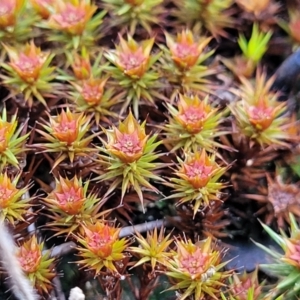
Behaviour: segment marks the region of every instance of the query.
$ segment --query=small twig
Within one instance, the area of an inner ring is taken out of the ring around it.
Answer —
[[[155,228],[159,228],[165,225],[166,220],[157,220],[155,221],[151,221],[149,222],[136,225],[123,227],[120,232],[120,238],[132,235],[136,232],[144,232],[152,230]]]
[[[171,220],[174,221],[179,221],[181,220],[180,217],[175,217],[173,218],[161,220],[152,221],[136,225],[128,226],[122,228],[120,232],[120,238],[132,235],[136,232],[144,232],[152,230],[156,228],[159,228],[163,226],[167,227],[167,226],[171,225]]]
[[[75,251],[76,245],[74,242],[70,241],[71,242],[66,242],[57,246],[54,247],[51,252],[51,257],[60,257],[65,255],[71,252]]]

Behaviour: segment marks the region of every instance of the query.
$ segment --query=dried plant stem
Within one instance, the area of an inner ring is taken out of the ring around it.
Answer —
[[[150,231],[156,228],[159,228],[163,226],[167,227],[167,226],[171,225],[171,221],[174,222],[174,221],[179,222],[180,222],[181,218],[179,217],[175,217],[168,219],[164,219],[153,221],[148,222],[136,225],[131,226],[127,226],[121,229],[120,234],[120,238],[132,235],[136,232],[140,232],[139,233]]]
[[[72,242],[67,242],[54,247],[51,252],[51,257],[60,257],[65,255],[73,251],[75,251],[76,245],[75,243],[71,241]]]
[[[120,238],[132,235],[136,232],[144,232],[153,230],[155,228],[159,228],[166,224],[166,221],[164,220],[155,220],[157,221],[152,221],[145,223],[140,224],[132,226],[127,226],[122,228],[120,232]]]
[[[15,254],[16,252],[16,248],[14,242],[13,236],[9,232],[3,221],[0,221],[0,258],[3,266],[7,273],[9,277],[8,281],[11,289],[16,297],[21,300],[36,300],[39,298],[36,294],[32,285],[23,272],[21,267]]]

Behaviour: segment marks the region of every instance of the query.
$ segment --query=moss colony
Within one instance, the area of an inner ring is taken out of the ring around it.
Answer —
[[[0,0],[0,198],[1,238],[9,238],[6,228],[14,238],[14,243],[1,243],[0,251],[2,266],[0,273],[1,299],[118,299],[260,300],[300,299],[300,230],[298,226],[300,205],[299,95],[300,53],[297,49],[300,43],[300,1],[246,0]],[[268,257],[243,270],[245,261],[239,264],[230,258],[232,244],[251,239]],[[27,284],[29,296],[21,293],[22,279]],[[24,271],[14,278],[13,269],[19,267]],[[267,235],[278,246],[270,249]]]

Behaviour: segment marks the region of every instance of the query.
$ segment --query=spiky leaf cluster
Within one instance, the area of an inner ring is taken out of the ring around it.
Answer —
[[[204,148],[202,151],[198,151],[195,153],[186,153],[184,161],[178,158],[179,164],[179,168],[175,172],[176,177],[171,177],[170,182],[166,184],[171,187],[173,191],[166,199],[178,199],[178,204],[189,203],[193,203],[194,217],[199,209],[200,208],[204,208],[211,205],[209,204],[212,202],[221,200],[221,191],[226,185],[220,181],[220,177],[225,173],[227,167],[220,167],[215,161],[215,155],[208,156]]]
[[[0,20],[0,41],[7,43],[20,44],[29,39],[34,37],[33,25],[39,20],[38,16],[27,7],[28,0],[2,0],[0,3],[0,9],[1,13]]]
[[[153,24],[162,25],[162,21],[163,21],[161,16],[164,12],[164,8],[162,6],[164,0],[103,0],[103,8],[107,10],[110,16],[110,20],[109,25],[110,28],[118,27],[123,29],[127,28],[131,36],[135,34],[137,28],[140,26],[146,30],[150,35],[152,32],[152,28]]]
[[[254,23],[251,36],[248,41],[244,35],[239,35],[238,43],[243,55],[235,56],[232,60],[223,58],[222,61],[238,78],[242,76],[248,78],[252,76],[257,66],[260,62],[268,47],[268,44],[272,35],[271,30],[265,33],[259,29],[259,25],[256,23]]]
[[[195,152],[200,147],[212,152],[217,147],[221,147],[223,146],[214,139],[227,133],[218,128],[222,120],[224,113],[215,108],[210,105],[208,96],[201,100],[198,96],[190,97],[183,95],[179,95],[179,100],[175,106],[167,103],[167,107],[170,114],[169,122],[163,127],[166,137],[165,143],[172,152],[182,148],[186,153],[191,150]]]
[[[54,235],[67,235],[74,234],[79,231],[82,225],[96,220],[103,215],[107,213],[107,211],[100,212],[101,203],[101,199],[98,198],[96,194],[88,193],[89,181],[83,184],[81,179],[76,177],[76,176],[70,180],[60,177],[59,179],[55,179],[56,183],[56,187],[54,189],[43,201],[49,209],[51,222],[46,225],[51,229],[58,232]]]
[[[229,28],[234,26],[234,20],[232,16],[232,12],[230,9],[234,2],[233,0],[188,0],[184,1],[178,0],[174,0],[176,7],[173,11],[173,15],[177,18],[184,24],[188,23],[188,26],[198,28],[204,28],[209,31],[212,35],[216,37],[221,36],[228,36],[224,28]],[[186,16],[189,16],[188,21],[186,20]]]
[[[164,237],[164,228],[161,228],[160,233],[156,228],[151,232],[147,231],[147,237],[145,238],[138,232],[136,232],[135,237],[139,245],[138,247],[130,247],[129,250],[134,254],[140,257],[139,261],[132,267],[136,267],[147,263],[150,263],[152,272],[159,270],[159,265],[163,265],[166,259],[172,255],[172,253],[169,248],[173,240],[171,237],[171,233]]]
[[[240,100],[230,105],[229,107],[236,120],[239,129],[243,134],[263,147],[271,145],[285,147],[289,147],[288,141],[290,141],[293,137],[289,134],[288,127],[291,126],[289,119],[286,114],[287,106],[285,102],[280,103],[276,100],[278,95],[270,90],[275,78],[266,79],[266,75],[258,71],[254,83],[244,78],[241,78],[242,85],[240,87],[238,94]]]
[[[27,149],[23,146],[30,133],[24,133],[25,128],[25,124],[18,128],[17,115],[18,114],[14,114],[11,118],[9,122],[8,118],[6,108],[3,108],[2,113],[0,120],[0,169],[1,171],[10,165],[15,166],[13,167],[19,168],[19,163],[18,159],[22,153],[24,153]]]
[[[87,134],[91,126],[90,121],[91,117],[84,116],[84,113],[72,113],[67,107],[67,110],[62,110],[60,114],[56,116],[52,116],[48,113],[49,121],[44,121],[44,124],[40,124],[44,130],[38,129],[35,130],[46,139],[45,143],[36,144],[35,146],[44,152],[51,153],[57,153],[54,164],[52,168],[53,170],[61,162],[68,158],[72,164],[77,157],[91,156],[89,155],[96,150],[89,146],[92,140],[97,134],[97,133],[87,136]]]
[[[173,37],[169,34],[165,32],[166,40],[166,46],[168,47],[163,46],[164,54],[160,59],[160,62],[163,75],[165,76],[173,90],[171,97],[172,100],[177,92],[183,93],[192,92],[209,92],[211,83],[208,77],[215,73],[215,69],[207,66],[205,62],[214,52],[215,50],[207,51],[207,46],[211,39],[210,37],[206,38],[205,37],[195,38],[192,31],[187,29],[180,32],[178,32],[176,37]]]
[[[183,240],[176,239],[176,248],[172,257],[167,260],[166,264],[167,270],[166,275],[170,278],[173,285],[169,290],[177,290],[180,294],[180,299],[183,300],[191,297],[194,299],[219,299],[221,288],[226,286],[225,279],[230,276],[230,271],[221,270],[228,262],[222,262],[222,257],[223,255],[221,251],[214,249],[213,243],[211,238],[207,238],[206,240],[199,241],[195,244],[190,240],[183,239]]]
[[[31,238],[20,246],[17,251],[17,257],[23,271],[28,277],[37,291],[41,294],[48,295],[52,288],[52,280],[56,275],[53,269],[55,261],[55,258],[50,258],[50,251],[44,251],[44,243],[39,243],[36,236],[32,236]]]
[[[261,225],[268,234],[280,247],[283,251],[283,253],[273,249],[270,249],[264,245],[255,242],[256,245],[265,251],[273,258],[273,262],[269,264],[262,264],[259,266],[269,274],[278,278],[278,281],[269,293],[272,298],[281,296],[287,299],[291,299],[300,297],[300,286],[299,288],[300,273],[299,269],[300,265],[300,229],[294,216],[290,213],[290,224],[291,224],[289,237],[282,229],[279,234],[277,233],[268,226],[264,224]]]
[[[120,123],[118,128],[115,127],[109,130],[105,130],[107,141],[103,140],[104,146],[99,149],[103,154],[100,155],[100,161],[105,167],[104,174],[100,175],[96,180],[105,181],[112,181],[107,192],[107,195],[111,193],[116,189],[121,187],[122,200],[127,191],[132,188],[137,194],[143,206],[143,195],[142,188],[146,188],[156,192],[159,191],[148,181],[153,180],[162,181],[161,177],[154,173],[161,166],[155,160],[160,156],[154,151],[161,142],[156,140],[158,136],[155,134],[151,136],[145,134],[146,120],[140,125],[130,112],[126,119]]]
[[[121,239],[119,238],[120,228],[116,228],[107,224],[103,221],[98,221],[94,224],[91,224],[84,226],[84,234],[77,236],[77,239],[80,244],[78,247],[79,254],[82,258],[78,263],[87,269],[92,270],[98,275],[104,268],[109,271],[114,273],[118,273],[115,263],[125,258],[124,252],[128,244],[128,242],[125,238]]]
[[[89,0],[57,0],[52,3],[49,17],[40,24],[38,25],[42,28],[47,30],[48,35],[47,39],[52,42],[57,42],[63,46],[63,50],[77,49],[83,46],[89,47],[95,45],[95,43],[100,37],[100,26],[106,13],[105,11],[97,12],[98,7]],[[62,51],[57,48],[58,53]]]
[[[127,41],[121,36],[119,36],[119,45],[116,45],[116,50],[109,50],[104,56],[111,62],[112,66],[107,67],[107,71],[115,80],[116,86],[127,92],[124,96],[126,100],[123,105],[121,113],[125,111],[128,106],[132,104],[134,114],[136,118],[138,118],[139,112],[139,105],[143,99],[148,104],[154,105],[155,99],[161,97],[157,90],[159,86],[158,81],[159,75],[153,68],[154,63],[158,60],[162,53],[151,55],[152,48],[154,44],[154,38],[149,39],[138,43],[129,35],[127,37]]]
[[[30,186],[26,186],[22,188],[17,188],[17,186],[21,173],[12,180],[9,177],[6,172],[0,175],[0,221],[7,220],[12,224],[16,221],[25,221],[24,216],[28,211],[31,206],[30,202],[33,198],[26,198],[26,193]]]
[[[76,52],[71,53],[66,53],[68,61],[72,70],[72,74],[70,75],[62,71],[61,79],[69,81],[71,85],[69,93],[69,99],[76,104],[76,111],[83,112],[87,115],[93,115],[97,125],[102,121],[109,123],[109,117],[117,118],[118,114],[112,110],[112,107],[123,100],[124,92],[116,93],[115,88],[108,85],[109,76],[102,75],[103,71],[107,66],[107,64],[103,64],[102,59],[102,52],[97,53],[95,60],[91,63],[91,58],[87,49],[83,47],[80,54]]]
[[[15,96],[22,93],[25,102],[27,102],[29,107],[33,106],[35,99],[47,107],[46,97],[50,98],[59,94],[60,85],[57,83],[52,83],[56,76],[54,71],[55,67],[51,67],[49,66],[55,55],[48,52],[44,52],[39,48],[35,46],[34,41],[25,45],[23,49],[16,48],[6,45],[4,47],[9,57],[10,61],[9,63],[1,63],[1,67],[5,70],[6,74],[2,74],[1,77],[5,86],[7,86],[11,93],[11,96]]]

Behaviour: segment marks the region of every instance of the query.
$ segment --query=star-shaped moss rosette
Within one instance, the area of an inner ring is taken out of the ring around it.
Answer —
[[[27,6],[27,0],[1,0],[0,5],[0,13],[1,11],[0,20],[0,40],[1,42],[18,44],[28,40],[28,39],[33,38],[34,31],[33,26],[38,19],[38,16],[33,13]]]
[[[115,79],[115,86],[121,91],[126,91],[126,95],[124,97],[124,103],[121,110],[120,115],[132,104],[134,114],[136,118],[138,118],[139,112],[139,106],[142,100],[149,104],[154,105],[155,101],[155,98],[161,98],[158,88],[160,87],[158,80],[160,76],[153,68],[154,63],[158,60],[161,54],[160,52],[154,55],[151,55],[151,51],[154,44],[154,38],[142,41],[141,43],[137,43],[129,34],[127,37],[127,42],[123,37],[119,35],[119,45],[116,45],[116,50],[110,50],[106,52],[105,57],[110,61],[113,66],[109,66],[106,68],[108,73]]]
[[[300,288],[299,284],[300,276],[300,229],[294,216],[290,213],[290,233],[288,237],[282,229],[279,234],[263,223],[262,225],[263,228],[274,241],[279,245],[283,252],[268,248],[264,245],[255,242],[256,245],[268,253],[273,259],[273,263],[259,265],[260,268],[268,274],[278,278],[278,282],[273,287],[270,292],[272,299],[279,296],[283,296],[284,299],[295,299],[300,297]]]
[[[298,10],[299,9],[288,9],[289,20],[288,22],[282,19],[280,19],[278,20],[278,24],[284,29],[289,36],[291,40],[294,44],[294,48],[298,48],[300,44],[300,36],[299,32],[300,24],[300,14]]]
[[[28,213],[30,207],[32,207],[31,200],[34,198],[28,198],[24,197],[25,193],[29,190],[30,186],[26,186],[22,188],[17,188],[17,187],[21,173],[11,180],[6,172],[0,174],[0,221],[7,220],[12,224],[19,221],[25,221],[24,215]]]
[[[109,117],[117,118],[119,115],[111,109],[116,104],[124,100],[125,91],[118,93],[115,92],[115,88],[110,86],[109,77],[102,75],[104,68],[108,65],[102,62],[102,52],[98,53],[94,60],[85,46],[81,50],[80,54],[75,51],[66,52],[67,59],[70,70],[67,72],[63,70],[59,70],[60,75],[59,79],[63,81],[68,81],[70,84],[68,95],[69,100],[75,104],[76,111],[83,112],[88,116],[93,116],[92,120],[95,119],[96,124],[99,125],[100,120],[111,124]]]
[[[229,105],[229,107],[236,120],[237,125],[242,134],[243,134],[263,147],[274,145],[272,146],[290,147],[289,143],[294,137],[290,135],[288,128],[294,125],[290,123],[290,120],[286,114],[287,110],[287,106],[286,102],[278,102],[276,93],[270,91],[274,78],[267,80],[264,73],[257,72],[257,75],[254,83],[244,78],[241,78],[242,84],[238,92],[237,93],[241,101],[237,101]]]
[[[75,90],[69,93],[72,101],[75,101],[77,111],[83,112],[87,115],[92,115],[94,118],[97,125],[99,126],[100,120],[111,124],[110,117],[114,118],[118,118],[118,114],[112,110],[115,105],[120,102],[124,99],[125,91],[117,94],[115,93],[115,89],[112,87],[107,87],[107,83],[108,77],[96,78],[90,78],[77,83],[71,83]]]
[[[1,2],[1,6],[0,7],[2,8],[1,12],[4,11],[1,14],[0,25],[1,29],[11,26],[15,25],[16,19],[16,17],[24,7],[25,3],[25,0],[5,0]]]
[[[129,247],[129,251],[140,258],[138,262],[132,268],[149,263],[153,272],[160,270],[160,269],[167,258],[173,255],[170,246],[173,241],[170,234],[164,236],[165,229],[162,227],[159,233],[156,227],[151,233],[148,230],[146,238],[145,238],[138,232],[135,233],[135,238],[139,246],[137,247]]]
[[[7,74],[0,75],[4,85],[8,88],[12,96],[14,96],[21,93],[24,97],[25,102],[27,102],[29,107],[33,106],[35,99],[47,107],[46,98],[52,98],[59,93],[61,85],[52,81],[57,77],[54,71],[55,67],[51,67],[49,66],[55,55],[48,52],[43,52],[40,48],[35,46],[34,42],[30,42],[21,50],[7,45],[3,45],[9,57],[10,61],[8,64],[4,62],[0,64]]]
[[[92,77],[100,75],[103,69],[100,64],[102,57],[102,53],[97,54],[97,58],[95,60],[93,64],[90,52],[86,47],[82,47],[80,53],[78,50],[68,51],[65,52],[66,59],[65,68],[57,70],[60,74],[58,77],[59,80],[64,81],[75,82],[77,83],[83,80],[86,80]]]
[[[92,0],[56,0],[53,4],[51,16],[39,25],[42,28],[47,29],[47,39],[52,42],[58,42],[63,46],[63,50],[76,49],[83,46],[88,47],[93,46],[101,38],[100,26],[103,22],[103,18],[106,13],[105,11],[97,12],[98,7],[90,2]]]
[[[70,179],[63,178],[55,179],[56,185],[54,189],[43,201],[46,205],[51,213],[48,216],[52,221],[47,224],[48,229],[58,232],[54,236],[60,236],[65,235],[68,237],[72,233],[76,234],[80,229],[83,224],[95,221],[104,215],[108,214],[109,211],[104,211],[100,212],[101,205],[101,199],[97,197],[97,195],[92,192],[88,193],[89,181],[85,181],[84,185],[80,177],[79,179],[75,176],[74,178]]]
[[[214,246],[211,237],[193,244],[191,240],[183,239],[177,239],[175,250],[172,257],[168,258],[165,264],[167,268],[166,276],[168,276],[173,286],[167,290],[176,290],[176,292],[180,294],[179,298],[180,300],[189,299],[220,299],[221,287],[227,287],[225,280],[230,276],[231,271],[222,270],[227,263],[228,262],[222,262],[224,251],[217,250]]]
[[[53,10],[55,0],[29,0],[30,3],[35,12],[39,15],[42,19],[47,20],[50,16]]]
[[[109,63],[103,60],[103,52],[98,50],[94,51],[93,48],[88,48],[83,46],[80,50],[66,51],[65,53],[66,59],[64,68],[57,70],[60,74],[57,79],[61,81],[66,81],[75,83],[79,83],[80,81],[87,80],[91,78],[99,78],[103,75],[101,75]]]
[[[264,294],[262,290],[264,285],[264,281],[260,284],[258,277],[258,272],[259,268],[257,266],[254,271],[249,273],[245,271],[240,274],[234,272],[230,278],[229,277],[229,282],[228,293],[224,292],[222,296],[222,300],[257,300],[261,299],[261,300],[265,299]],[[226,293],[227,297],[224,297]]]
[[[219,126],[222,121],[222,118],[225,112],[220,111],[209,104],[209,99],[207,95],[203,100],[196,96],[190,97],[183,95],[179,95],[179,99],[175,107],[167,102],[168,113],[170,113],[169,122],[162,127],[162,129],[165,133],[165,138],[164,143],[170,151],[174,152],[182,148],[186,152],[190,150],[195,151],[200,147],[212,152],[218,147],[224,147],[219,143],[214,139],[229,132],[223,131]]]
[[[116,28],[114,27],[120,28],[123,30],[127,30],[132,36],[136,33],[136,29],[140,26],[147,31],[148,34],[151,34],[153,29],[152,26],[155,24],[161,26],[164,21],[162,14],[166,12],[163,6],[163,0],[104,0],[102,5],[105,10],[107,10],[110,17],[108,25],[109,29]]]
[[[33,145],[45,153],[57,153],[53,167],[52,165],[52,170],[63,161],[68,158],[72,164],[76,158],[90,156],[97,150],[90,145],[92,140],[98,133],[88,135],[91,126],[90,121],[91,117],[87,117],[82,113],[73,113],[67,107],[66,111],[62,110],[60,114],[56,116],[52,116],[48,114],[49,118],[48,122],[44,121],[44,124],[41,124],[43,130],[37,129],[35,130],[44,137],[47,142]]]
[[[179,166],[175,173],[176,177],[171,177],[166,185],[172,188],[171,195],[165,199],[178,199],[178,205],[189,202],[193,203],[194,218],[198,210],[209,206],[211,202],[220,201],[222,195],[220,191],[228,185],[220,181],[221,176],[227,171],[227,167],[220,167],[215,161],[215,155],[208,156],[204,148],[202,151],[198,151],[194,153],[186,153],[184,161],[178,158]]]
[[[29,240],[22,244],[18,249],[16,254],[21,267],[23,271],[27,276],[32,283],[34,287],[40,295],[49,295],[52,289],[52,279],[57,275],[54,272],[53,267],[55,263],[55,259],[50,257],[50,251],[44,251],[44,243],[39,243],[36,236],[32,236]]]
[[[243,10],[249,14],[252,14],[257,21],[262,20],[265,16],[265,19],[270,14],[276,15],[280,7],[279,3],[273,2],[273,0],[236,0],[236,2]]]
[[[71,80],[88,80],[92,76],[99,75],[94,73],[96,72],[94,71],[100,70],[100,75],[102,70],[101,69],[100,64],[99,64],[102,57],[101,53],[97,57],[96,61],[92,67],[89,51],[85,48],[82,48],[80,55],[76,52],[68,52],[66,53],[67,59],[70,65],[73,72],[73,77],[72,75]]]
[[[31,132],[25,134],[24,130],[28,127],[24,124],[18,128],[17,115],[16,113],[10,118],[10,122],[8,119],[6,108],[3,108],[2,112],[2,116],[0,118],[0,171],[11,165],[19,169],[20,165],[18,159],[20,155],[28,150],[25,145],[25,142]]]
[[[94,271],[96,276],[105,269],[113,273],[119,274],[115,264],[125,258],[124,252],[128,245],[128,241],[124,238],[120,239],[119,234],[121,229],[110,225],[101,219],[94,224],[88,224],[83,227],[83,234],[76,237],[79,244],[81,245],[77,247],[77,249],[81,258],[78,262],[83,268]]]
[[[166,40],[166,46],[161,46],[165,54],[160,59],[160,63],[163,74],[167,79],[172,88],[173,92],[170,98],[173,99],[178,92],[183,93],[188,92],[209,92],[211,88],[211,82],[207,77],[215,73],[214,68],[210,68],[203,63],[214,53],[214,50],[210,51],[206,50],[207,46],[211,39],[211,37],[206,38],[200,37],[197,41],[192,31],[186,29],[177,34],[176,38],[165,32]]]
[[[232,15],[234,11],[231,9],[234,2],[233,0],[185,0],[186,1],[178,0],[174,0],[175,7],[172,11],[172,15],[179,21],[177,21],[180,25],[182,24],[186,25],[190,28],[196,28],[200,31],[204,27],[208,31],[215,37],[217,38],[221,36],[225,37],[229,36],[225,29],[228,28],[233,28],[235,23]]]
[[[120,123],[118,128],[114,127],[110,130],[104,130],[107,137],[107,141],[102,140],[104,145],[99,150],[104,154],[100,154],[99,161],[105,168],[104,173],[95,179],[97,180],[111,182],[106,195],[108,195],[121,186],[121,196],[122,202],[126,192],[131,188],[135,190],[143,206],[143,195],[142,188],[146,188],[158,193],[158,191],[148,180],[153,180],[162,181],[162,178],[155,174],[157,169],[161,167],[160,163],[154,162],[160,155],[154,152],[157,146],[161,144],[161,141],[156,142],[157,134],[150,136],[145,133],[146,120],[140,125],[130,112],[126,119]]]

